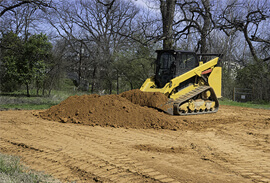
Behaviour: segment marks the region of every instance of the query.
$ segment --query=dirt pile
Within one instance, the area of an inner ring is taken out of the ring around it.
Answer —
[[[143,92],[138,89],[134,89],[134,90],[127,91],[120,94],[120,96],[125,98],[132,102],[132,103],[141,105],[142,106],[146,106],[155,108],[159,108],[163,105],[168,101],[168,99],[164,94],[157,92]]]
[[[87,125],[93,125],[118,127],[135,128],[153,128],[157,129],[161,128],[166,129],[174,129],[176,128],[173,122],[168,119],[166,114],[162,113],[158,113],[157,110],[146,107],[139,106],[141,105],[147,105],[154,106],[159,105],[160,101],[165,99],[154,93],[152,97],[148,94],[144,95],[138,90],[133,90],[126,92],[119,95],[110,95],[100,96],[95,94],[91,95],[76,96],[72,96],[67,99],[59,104],[43,112],[40,112],[39,116],[45,119],[63,122],[66,123],[79,123]],[[146,95],[146,99],[142,97],[145,97]]]

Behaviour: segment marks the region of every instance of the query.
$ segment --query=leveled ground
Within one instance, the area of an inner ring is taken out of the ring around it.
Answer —
[[[144,125],[144,129],[131,127],[132,125],[120,127],[105,124],[96,126],[91,124],[65,123],[46,120],[39,117],[39,111],[0,111],[0,152],[20,156],[22,161],[27,165],[36,170],[43,171],[56,177],[63,181],[92,182],[270,182],[270,110],[225,106],[221,106],[218,113],[196,116],[170,116],[153,109],[149,109],[162,119],[166,119],[172,128],[163,129],[158,126],[154,128]]]

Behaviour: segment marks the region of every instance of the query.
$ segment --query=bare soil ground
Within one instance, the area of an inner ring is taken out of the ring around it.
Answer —
[[[177,182],[270,182],[270,111],[266,110],[226,106],[221,106],[217,113],[197,116],[170,116],[153,109],[147,109],[170,122],[170,127],[166,129],[148,126],[141,128],[133,128],[132,125],[125,127],[109,125],[91,125],[72,123],[66,123],[39,118],[38,111],[0,111],[0,152],[20,156],[23,162],[33,169],[46,172],[65,182],[166,182],[170,183]]]

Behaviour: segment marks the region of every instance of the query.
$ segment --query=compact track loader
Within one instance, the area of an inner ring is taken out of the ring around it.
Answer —
[[[217,112],[219,105],[218,98],[221,98],[221,67],[217,66],[220,55],[216,54],[196,54],[195,52],[171,50],[157,50],[157,59],[155,63],[155,75],[152,77],[147,79],[141,87],[140,90],[146,92],[160,92],[164,94],[168,97],[168,102],[158,108],[172,115],[182,115],[203,114]],[[204,61],[199,61],[199,56],[218,56],[211,60],[203,62]]]

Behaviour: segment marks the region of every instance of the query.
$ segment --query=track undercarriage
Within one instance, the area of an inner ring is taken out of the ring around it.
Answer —
[[[165,105],[161,106],[161,110],[162,110],[169,114],[174,115],[190,115],[203,114],[214,113],[218,111],[219,103],[212,87],[208,86],[200,86],[188,93],[176,99],[177,100],[170,99]]]

